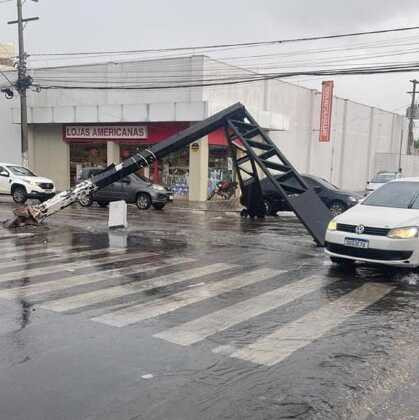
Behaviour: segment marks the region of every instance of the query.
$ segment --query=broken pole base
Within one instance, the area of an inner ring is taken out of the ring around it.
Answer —
[[[8,229],[11,229],[26,226],[31,226],[35,225],[36,227],[40,223],[35,219],[33,215],[30,207],[21,207],[23,208],[18,208],[13,211],[15,217],[8,219],[3,222],[3,226]]]

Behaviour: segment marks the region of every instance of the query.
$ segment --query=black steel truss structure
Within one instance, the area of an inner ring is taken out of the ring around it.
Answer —
[[[262,128],[257,123],[247,111],[243,110],[242,118],[229,118],[225,127],[225,133],[232,151],[235,168],[242,192],[246,192],[245,196],[247,211],[251,217],[263,217],[266,211],[263,201],[262,190],[260,182],[262,178],[268,178],[274,188],[278,191],[310,233],[319,246],[323,246],[327,226],[331,218],[330,211],[321,200],[313,189],[309,187],[299,173],[282,153]]]
[[[224,127],[229,144],[233,151],[233,158],[242,193],[246,193],[246,207],[250,216],[265,217],[265,211],[260,180],[267,177],[277,191],[285,200],[319,245],[323,246],[327,225],[331,217],[329,211],[314,191],[307,186],[297,171],[280,151],[266,133],[256,122],[242,104],[238,103],[182,131],[155,145],[146,151],[138,152],[128,159],[117,165],[111,165],[89,180],[84,181],[73,188],[60,194],[38,206],[28,207],[15,212],[16,219],[9,222],[9,226],[15,226],[31,222],[36,224],[84,196],[108,185],[132,173],[177,150],[187,146],[214,131]],[[291,189],[286,187],[286,182],[292,179],[296,181]]]
[[[260,180],[267,177],[307,229],[318,245],[323,246],[327,225],[331,218],[329,210],[323,203],[312,189],[308,187],[298,172],[254,119],[242,104],[238,103],[172,136],[148,150],[137,154],[119,165],[109,168],[102,173],[93,178],[93,183],[100,187],[104,186],[140,168],[151,164],[154,160],[159,159],[172,152],[190,144],[218,129],[224,127],[227,139],[232,150],[234,164],[242,192],[247,191],[246,198],[246,207],[250,216],[265,217],[265,210],[262,195]],[[297,187],[287,188],[286,182],[295,178]]]

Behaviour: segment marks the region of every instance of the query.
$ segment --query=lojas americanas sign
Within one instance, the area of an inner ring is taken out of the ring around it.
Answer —
[[[82,126],[76,125],[78,126],[64,126],[64,139],[100,139],[109,140],[113,139],[118,140],[133,140],[148,139],[148,131],[147,126],[130,126],[122,125],[118,126],[106,125],[90,125]]]

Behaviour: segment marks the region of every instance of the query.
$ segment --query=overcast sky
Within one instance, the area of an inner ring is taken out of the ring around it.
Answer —
[[[209,1],[171,0],[41,0],[37,3],[27,0],[25,6],[25,17],[39,16],[41,21],[28,24],[25,33],[27,52],[40,52],[137,49],[147,48],[269,40],[295,37],[380,29],[401,26],[419,26],[419,0],[213,0]],[[357,101],[387,109],[403,112],[403,107],[409,103],[409,80],[415,77],[419,78],[419,73],[407,73],[402,75],[342,77],[335,78],[337,95]],[[7,20],[16,19],[15,0],[0,4],[0,42],[16,42],[15,25],[6,25]],[[301,83],[313,88],[320,88],[321,80],[309,80]],[[419,62],[419,52],[411,57]],[[419,37],[419,30],[408,35]],[[329,45],[316,43],[316,47]]]

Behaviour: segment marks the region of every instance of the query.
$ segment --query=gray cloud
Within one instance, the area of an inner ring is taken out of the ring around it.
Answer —
[[[213,0],[209,2],[186,0],[41,0],[37,3],[26,1],[25,6],[25,16],[40,15],[41,21],[28,24],[25,34],[28,51],[60,51],[144,48],[227,42],[274,39],[299,36],[385,28],[391,26],[419,24],[419,8],[417,0],[258,0]],[[380,77],[337,79],[337,94],[393,110],[409,101],[405,93],[409,86],[408,81],[414,74]],[[16,41],[15,28],[6,24],[7,20],[15,18],[14,3],[0,3],[0,41]],[[311,87],[320,87],[320,81],[306,83]]]

